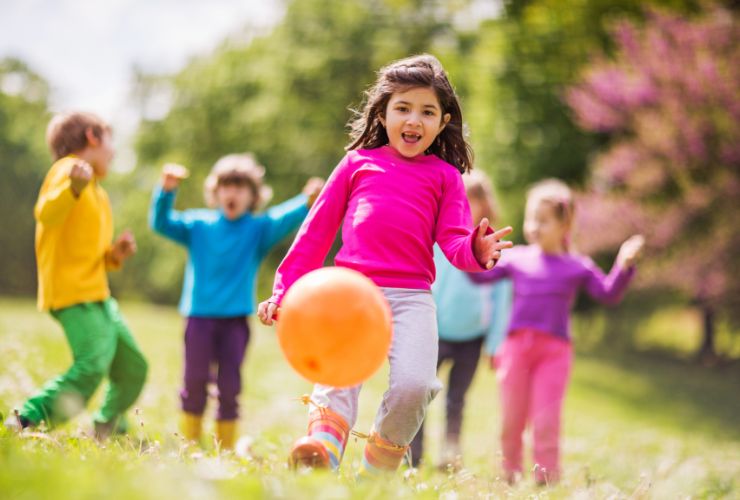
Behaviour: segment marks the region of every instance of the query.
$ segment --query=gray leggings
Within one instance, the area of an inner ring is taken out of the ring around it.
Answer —
[[[384,439],[398,445],[407,446],[416,434],[423,421],[427,407],[441,388],[441,383],[436,376],[438,344],[435,304],[430,291],[395,288],[380,288],[390,304],[393,318],[393,338],[388,358],[390,364],[389,385],[375,419],[374,429]],[[316,384],[311,398],[319,405],[326,406],[343,417],[352,429],[357,422],[358,402],[361,385],[342,389]]]

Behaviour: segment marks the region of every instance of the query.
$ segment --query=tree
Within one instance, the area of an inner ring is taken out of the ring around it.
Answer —
[[[3,215],[3,229],[0,233],[0,245],[3,257],[0,261],[0,292],[5,293],[17,293],[30,294],[35,292],[36,287],[33,208],[44,174],[51,164],[44,142],[44,130],[49,118],[48,107],[48,84],[19,59],[8,58],[0,61],[0,211]]]
[[[579,82],[568,90],[566,99],[582,129],[606,135],[609,139],[608,147],[594,159],[590,194],[582,199],[580,227],[590,236],[581,243],[591,252],[611,246],[633,231],[645,231],[652,254],[641,269],[644,284],[669,286],[685,293],[702,308],[705,326],[701,355],[714,356],[714,311],[726,313],[736,325],[740,318],[740,222],[737,218],[737,203],[740,198],[740,28],[736,13],[715,4],[700,15],[688,19],[662,10],[649,10],[644,24],[626,20],[617,23],[612,31],[616,49],[613,57],[597,56],[584,72]]]
[[[350,107],[360,107],[363,90],[373,82],[377,69],[393,60],[454,43],[453,13],[464,8],[468,1],[416,0],[301,0],[288,3],[284,18],[271,32],[242,41],[233,36],[210,55],[196,59],[172,76],[139,75],[138,99],[145,118],[138,134],[136,146],[140,166],[129,178],[120,180],[120,192],[132,193],[130,186],[154,184],[160,163],[174,160],[191,167],[192,175],[179,191],[178,204],[190,207],[202,205],[202,183],[211,166],[222,154],[251,151],[264,166],[278,202],[297,192],[310,175],[328,175],[341,157],[348,140],[346,124],[351,116]],[[173,259],[172,245],[150,234],[140,204],[146,205],[145,196],[127,194],[120,210],[133,225],[139,240],[139,255],[126,274],[114,277],[114,284],[132,290],[144,290],[151,298],[170,301],[178,291],[183,253],[178,251]],[[274,267],[286,246],[277,249],[267,267]],[[170,102],[166,113],[153,113],[161,102]]]

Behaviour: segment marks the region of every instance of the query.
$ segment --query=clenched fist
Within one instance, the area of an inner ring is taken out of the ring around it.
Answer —
[[[89,163],[83,160],[77,160],[72,166],[69,175],[72,190],[76,198],[79,197],[82,191],[92,178],[93,174],[93,170]]]

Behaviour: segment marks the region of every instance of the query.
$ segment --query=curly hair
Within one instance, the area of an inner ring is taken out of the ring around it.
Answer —
[[[95,114],[84,112],[65,112],[54,115],[48,124],[46,132],[46,141],[54,161],[84,149],[88,145],[87,130],[91,130],[94,136],[102,140],[104,133],[112,130],[109,124]]]
[[[252,191],[253,197],[252,202],[248,208],[250,212],[261,208],[268,203],[272,196],[272,191],[270,187],[263,184],[265,170],[250,153],[226,155],[218,160],[214,165],[204,184],[204,195],[206,203],[209,207],[217,206],[216,190],[219,186],[230,185],[239,185],[248,187]]]

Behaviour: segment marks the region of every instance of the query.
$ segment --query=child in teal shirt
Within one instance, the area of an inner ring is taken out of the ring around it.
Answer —
[[[446,398],[446,423],[444,443],[441,450],[440,468],[451,466],[458,468],[462,465],[460,439],[465,397],[474,377],[483,346],[489,356],[494,355],[505,334],[508,322],[512,291],[511,283],[507,280],[491,285],[479,285],[472,282],[467,275],[450,264],[439,248],[434,246],[434,261],[436,269],[436,279],[432,287],[432,292],[437,309],[437,319],[439,339],[438,368],[447,361],[451,362]],[[497,216],[491,183],[487,176],[476,169],[463,177],[474,225],[487,216],[493,225]],[[423,453],[423,424],[411,444],[412,465],[416,468],[420,465]]]
[[[155,231],[188,248],[188,258],[179,310],[186,318],[184,384],[181,394],[183,414],[181,429],[186,439],[198,441],[201,435],[202,419],[206,404],[208,383],[215,376],[218,389],[219,404],[216,426],[216,437],[223,448],[232,448],[235,440],[238,409],[237,399],[241,389],[240,369],[249,339],[248,316],[255,311],[255,283],[259,265],[272,247],[300,225],[323,184],[320,179],[310,179],[301,194],[262,213],[253,213],[269,198],[269,189],[262,184],[264,170],[249,154],[233,154],[221,158],[214,166],[205,184],[206,200],[212,209],[193,209],[182,212],[173,209],[176,189],[181,179],[187,176],[187,169],[178,165],[165,165],[160,186],[155,188],[150,211],[150,225]],[[218,369],[211,373],[214,364]]]

